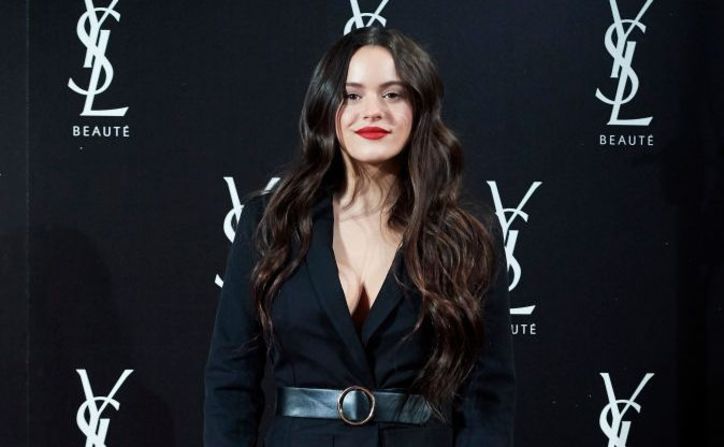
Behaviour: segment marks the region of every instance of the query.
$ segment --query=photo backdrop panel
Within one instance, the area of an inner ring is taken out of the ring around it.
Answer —
[[[31,432],[30,445],[77,445],[95,437],[109,445],[200,445],[202,424],[203,370],[228,251],[248,191],[271,185],[298,149],[297,122],[311,72],[325,48],[346,32],[360,26],[380,25],[400,29],[418,40],[435,58],[445,85],[443,118],[464,144],[466,189],[495,212],[505,230],[518,376],[517,445],[680,445],[705,427],[705,408],[714,414],[722,362],[713,341],[721,322],[721,249],[721,214],[722,133],[721,128],[721,7],[712,3],[629,0],[593,3],[563,1],[540,3],[352,1],[346,2],[183,2],[170,5],[125,0],[104,2],[29,3],[29,81],[29,422],[44,429]],[[264,383],[268,405],[260,429],[263,433],[273,406],[273,385],[268,374]]]
[[[7,446],[22,445],[26,444],[27,408],[27,390],[26,369],[28,312],[27,287],[27,147],[26,83],[27,79],[27,34],[24,5],[20,2],[5,2],[0,5],[0,52],[3,56],[0,62],[0,136],[0,303],[0,352],[4,353],[0,366],[0,394],[3,398],[0,404],[0,445]]]

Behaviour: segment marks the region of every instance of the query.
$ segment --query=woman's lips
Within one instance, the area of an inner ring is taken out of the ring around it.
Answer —
[[[367,139],[375,140],[380,139],[389,134],[390,132],[384,129],[376,127],[366,127],[356,131],[357,134]]]

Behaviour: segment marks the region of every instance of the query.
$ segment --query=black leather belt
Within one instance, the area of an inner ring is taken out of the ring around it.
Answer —
[[[349,425],[362,425],[370,421],[385,422],[398,422],[416,424],[423,424],[429,419],[432,410],[428,402],[423,396],[415,394],[407,394],[402,392],[389,390],[379,390],[373,391],[361,386],[353,385],[343,390],[316,388],[286,387],[277,387],[277,393],[276,414],[285,416],[317,418],[340,419]]]

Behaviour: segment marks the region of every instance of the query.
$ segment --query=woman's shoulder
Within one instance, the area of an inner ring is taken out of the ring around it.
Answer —
[[[483,225],[487,230],[496,235],[502,235],[502,229],[499,221],[494,209],[490,205],[483,201],[480,197],[473,194],[468,191],[465,191],[460,195],[459,206],[471,215]]]
[[[246,193],[241,199],[241,203],[243,206],[239,223],[245,227],[247,234],[252,235],[258,226],[267,207],[276,185],[272,185],[261,189],[256,189]]]
[[[270,195],[270,191],[262,190],[255,190],[246,194],[242,201],[243,209],[243,213],[247,213],[255,218],[254,221],[259,219],[268,205]]]
[[[506,258],[505,249],[505,236],[502,224],[493,207],[485,202],[478,196],[473,195],[469,193],[463,193],[459,202],[460,206],[480,222],[486,229],[491,239],[493,250],[499,270],[504,267],[508,261],[502,261]]]

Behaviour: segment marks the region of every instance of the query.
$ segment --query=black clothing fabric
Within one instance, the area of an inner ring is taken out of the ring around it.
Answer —
[[[283,284],[273,302],[271,314],[279,347],[270,354],[276,386],[287,386],[343,389],[351,385],[360,385],[372,389],[407,389],[424,364],[434,340],[431,328],[419,331],[404,343],[395,346],[413,327],[420,309],[419,292],[404,294],[392,275],[406,279],[400,248],[359,333],[355,327],[347,306],[332,248],[333,214],[331,193],[324,193],[313,208],[313,237],[305,260]],[[342,447],[412,446],[419,447],[508,447],[512,445],[515,387],[506,262],[502,233],[496,219],[492,219],[497,259],[497,274],[485,300],[486,347],[461,389],[462,400],[454,411],[452,420],[445,425],[433,416],[423,425],[371,421],[361,426],[350,426],[339,420],[273,416],[264,440],[267,447]],[[267,195],[252,198],[245,204],[229,254],[205,372],[204,447],[231,447],[254,446],[264,403],[261,382],[267,357],[263,343],[242,351],[238,348],[261,331],[251,294],[249,275],[257,257],[250,239],[268,199]]]

